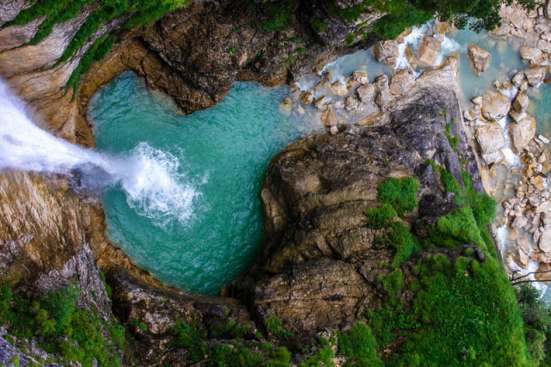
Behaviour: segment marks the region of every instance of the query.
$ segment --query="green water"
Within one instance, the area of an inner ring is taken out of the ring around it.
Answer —
[[[305,124],[279,113],[279,102],[286,93],[286,88],[268,89],[249,82],[236,83],[226,98],[214,107],[185,116],[177,114],[167,101],[149,92],[142,81],[130,72],[121,76],[98,93],[91,104],[90,115],[95,124],[95,132],[98,150],[111,154],[129,154],[135,147],[144,142],[176,158],[179,162],[178,172],[186,185],[191,185],[197,193],[191,208],[191,218],[184,222],[169,217],[158,218],[146,215],[128,204],[125,192],[119,187],[112,188],[103,196],[109,237],[124,249],[133,260],[168,283],[194,292],[215,293],[249,266],[261,244],[263,223],[261,202],[259,196],[265,170],[272,156],[309,129]]]

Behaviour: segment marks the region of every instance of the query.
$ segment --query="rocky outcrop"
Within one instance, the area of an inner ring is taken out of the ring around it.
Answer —
[[[472,65],[475,71],[479,74],[483,73],[489,68],[491,61],[491,54],[478,45],[472,44],[468,46],[468,55],[470,59]]]
[[[394,252],[388,248],[377,246],[375,239],[380,233],[366,226],[364,210],[377,204],[377,184],[388,177],[418,176],[422,184],[421,195],[434,195],[447,202],[445,195],[438,187],[436,173],[425,163],[428,158],[441,162],[460,180],[460,159],[473,160],[459,124],[452,131],[460,136],[462,159],[451,146],[445,132],[450,121],[461,121],[458,103],[453,91],[435,86],[431,88],[416,88],[408,95],[393,104],[389,122],[379,121],[368,127],[350,126],[336,135],[317,135],[290,145],[273,160],[269,168],[262,195],[266,213],[266,230],[269,241],[265,249],[264,262],[237,289],[249,295],[254,315],[264,320],[274,314],[281,318],[286,326],[294,332],[307,333],[327,327],[341,327],[355,320],[365,309],[377,307],[383,296],[375,281],[385,275]],[[478,183],[476,163],[469,168]],[[249,284],[244,291],[243,284]]]

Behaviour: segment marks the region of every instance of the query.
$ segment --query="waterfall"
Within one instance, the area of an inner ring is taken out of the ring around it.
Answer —
[[[150,218],[162,226],[175,219],[181,223],[186,223],[192,217],[192,204],[198,194],[192,186],[186,182],[186,177],[180,172],[179,161],[169,153],[158,150],[145,143],[140,143],[130,154],[123,156],[110,156],[72,144],[45,131],[34,123],[23,102],[11,92],[5,83],[0,80],[0,170],[12,169],[45,173],[66,175],[78,178],[79,184],[83,189],[100,190],[117,185],[124,190],[128,204],[141,214]]]

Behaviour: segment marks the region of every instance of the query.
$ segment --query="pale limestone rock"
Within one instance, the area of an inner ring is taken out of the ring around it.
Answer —
[[[329,128],[333,126],[337,126],[338,121],[336,113],[333,107],[332,106],[328,106],[322,113],[321,119],[324,126]]]
[[[388,41],[383,41],[377,42],[373,48],[373,52],[375,57],[377,61],[393,66],[395,65],[399,52],[398,46],[398,42],[394,40],[390,40]]]
[[[346,84],[339,80],[338,80],[331,84],[331,90],[334,95],[341,96],[346,96],[348,93],[348,89],[346,85]]]
[[[524,111],[528,108],[529,102],[529,98],[526,92],[519,92],[514,101],[512,106],[515,111],[520,112]]]
[[[326,96],[322,96],[320,97],[314,101],[314,106],[318,109],[324,109],[326,105],[327,105],[331,102],[331,98]]]
[[[534,47],[522,46],[520,49],[520,54],[522,58],[526,61],[530,63],[530,65],[541,65],[545,58],[545,56],[543,52],[539,49]]]
[[[363,71],[359,70],[358,71],[354,71],[352,74],[352,79],[360,84],[369,84],[368,73],[367,71]]]
[[[433,37],[429,36],[425,36],[422,41],[419,47],[418,52],[418,60],[421,65],[430,67],[435,66],[439,57],[441,49],[441,42],[437,39]]]
[[[534,67],[526,70],[524,72],[527,78],[529,84],[533,87],[537,87],[542,84],[545,78],[546,72],[546,68],[544,67]]]
[[[544,228],[539,239],[538,244],[539,248],[544,252],[546,253],[550,253],[551,251],[551,227],[546,227],[548,228]]]
[[[310,91],[304,91],[300,96],[300,98],[301,102],[307,105],[312,104],[314,100],[314,94]]]
[[[549,53],[551,53],[551,42],[547,41],[549,40],[540,39],[537,43],[537,48],[544,52]],[[548,57],[547,58],[548,60]],[[545,59],[544,60],[545,62]]]
[[[500,161],[503,157],[501,150],[505,145],[505,140],[502,129],[497,123],[488,123],[476,129],[476,139],[480,147],[482,155],[487,164],[491,164]]]
[[[507,115],[509,111],[511,104],[509,98],[498,92],[492,91],[487,91],[483,97],[482,109],[482,113],[485,118],[489,120],[497,121],[501,119]]]
[[[477,73],[480,74],[484,72],[489,68],[491,61],[491,54],[487,51],[481,47],[475,44],[468,45],[468,54],[471,64]]]
[[[375,85],[371,84],[367,84],[359,87],[356,91],[359,98],[361,102],[365,103],[370,101],[374,101],[376,93],[376,89]]]
[[[348,111],[352,111],[358,109],[359,103],[360,103],[358,99],[354,96],[349,96],[345,98],[345,106],[344,108]]]
[[[406,94],[413,86],[415,82],[415,76],[410,72],[406,69],[404,69],[399,71],[392,77],[389,89],[391,94],[398,96]]]

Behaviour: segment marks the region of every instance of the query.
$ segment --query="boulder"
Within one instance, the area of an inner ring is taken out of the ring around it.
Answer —
[[[419,47],[418,54],[418,60],[421,66],[430,67],[435,66],[439,58],[441,49],[441,42],[434,37],[430,36],[425,36],[422,41]]]
[[[367,84],[361,86],[356,90],[358,97],[362,103],[365,103],[375,101],[376,89],[374,84]]]
[[[498,121],[507,115],[510,109],[511,105],[509,98],[502,94],[498,92],[489,90],[483,95],[482,110],[482,115],[487,119],[491,121]]]
[[[537,41],[537,48],[544,52],[548,53],[549,55],[551,52],[551,42],[547,40],[541,39]],[[549,57],[548,55],[547,60]]]
[[[314,100],[314,94],[310,91],[305,91],[301,93],[300,98],[301,102],[307,105],[312,104]]]
[[[519,92],[514,101],[512,106],[515,111],[521,113],[519,112],[525,111],[528,107],[530,101],[528,96],[526,92]]]
[[[549,20],[550,18],[551,20],[551,0],[547,0],[546,2],[545,9],[545,14]]]
[[[528,146],[528,145],[536,135],[536,120],[533,116],[527,115],[524,118],[517,122],[509,123],[509,133],[511,136],[511,141],[515,150],[519,153]]]
[[[397,96],[406,94],[413,86],[415,82],[415,77],[408,69],[403,69],[399,71],[392,77],[391,82],[389,87],[390,93]]]
[[[339,80],[338,80],[333,83],[332,83],[330,88],[333,94],[339,96],[346,96],[348,93],[348,89],[346,85],[346,84]]]
[[[359,105],[360,101],[354,96],[349,96],[345,98],[344,107],[347,111],[353,111],[357,109]]]
[[[539,86],[544,82],[546,74],[546,67],[532,67],[530,68],[525,70],[524,73],[527,79],[529,84],[533,87],[537,87]]]
[[[474,44],[468,45],[468,54],[471,64],[477,73],[480,74],[487,70],[489,68],[491,61],[491,54],[480,46]]]
[[[538,242],[538,245],[542,252],[549,253],[551,252],[551,227],[544,227],[543,231]]]
[[[354,71],[351,76],[353,80],[363,85],[369,83],[368,74],[368,73],[369,72],[365,71],[357,70],[359,71]]]
[[[329,128],[333,126],[336,126],[338,122],[336,113],[333,107],[332,106],[328,106],[322,113],[321,119],[323,124],[326,128]]]
[[[531,65],[541,65],[545,58],[545,57],[544,53],[539,49],[534,47],[524,46],[520,47],[520,53],[521,57]]]
[[[398,41],[393,40],[387,41],[381,41],[377,42],[373,48],[373,53],[377,61],[391,66],[395,66],[399,53]]]
[[[476,129],[476,139],[480,147],[483,159],[485,160],[488,165],[499,161],[503,158],[501,151],[505,146],[505,139],[502,128],[496,123],[488,123]]]

